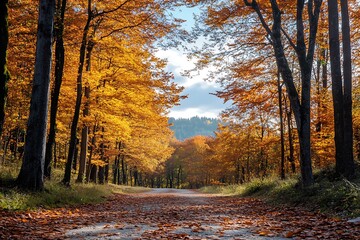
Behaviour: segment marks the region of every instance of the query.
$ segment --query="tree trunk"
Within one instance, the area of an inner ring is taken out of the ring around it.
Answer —
[[[10,77],[9,71],[7,69],[7,57],[8,37],[9,33],[8,32],[8,0],[2,0],[0,3],[0,138],[3,131],[3,127],[5,119],[5,109],[7,97],[7,83]]]
[[[114,184],[118,184],[117,179],[118,181],[118,173],[119,163],[118,156],[116,156],[115,159],[113,166],[113,179],[112,183]]]
[[[292,119],[291,115],[291,110],[287,111],[286,109],[287,115],[287,122],[288,132],[289,150],[289,154],[288,161],[290,162],[292,173],[296,173],[295,163],[294,152],[293,136],[292,131],[292,123],[291,125]],[[291,109],[291,106],[290,107]]]
[[[104,179],[105,177],[105,183],[108,183],[109,171],[109,164],[105,165],[104,169],[105,167],[105,174]]]
[[[77,138],[76,143],[76,148],[75,146],[73,161],[72,168],[75,172],[77,169],[77,164],[78,154],[79,150],[78,145],[79,142]]]
[[[87,125],[83,124],[82,132],[81,136],[81,140],[80,161],[80,168],[78,174],[77,182],[82,182],[86,166],[86,159],[88,148],[88,133],[89,129]],[[89,107],[90,91],[90,87],[86,83],[85,90],[85,106],[83,112],[83,116],[85,117],[89,116]],[[93,46],[92,42],[93,41],[89,40],[87,45],[86,62],[86,72],[90,71],[91,51],[92,53]]]
[[[280,75],[279,71],[277,75],[278,94],[279,111],[280,127],[280,132],[281,150],[280,169],[280,177],[281,179],[285,179],[285,151],[284,136],[283,117],[282,98],[282,91],[280,79]]]
[[[337,0],[328,0],[329,31],[330,62],[331,64],[332,90],[334,113],[335,135],[336,161],[336,166],[337,172],[342,173],[345,169],[343,163],[343,150],[344,130],[343,113],[344,115],[343,106],[343,97],[341,69],[340,52],[339,28],[338,9],[338,4]]]
[[[102,166],[97,167],[99,168],[98,173],[98,183],[100,184],[104,184],[105,182],[105,168]]]
[[[343,47],[343,69],[344,91],[343,100],[344,108],[343,106],[344,116],[344,160],[344,168],[340,167],[339,169],[345,169],[341,174],[350,179],[354,177],[355,171],[355,167],[353,155],[353,135],[352,112],[352,72],[351,49],[351,42],[349,17],[348,6],[348,0],[341,0],[342,37]]]
[[[98,167],[96,165],[92,164],[90,166],[90,171],[89,182],[91,182],[96,183],[97,181],[97,169]]]
[[[93,135],[91,139],[90,151],[89,155],[88,160],[86,171],[86,182],[88,182],[90,181],[92,165],[92,157],[94,152],[94,148],[96,140],[96,132],[97,128],[96,124],[93,128]]]
[[[125,156],[123,154],[121,158],[122,172],[122,182],[124,185],[127,184],[127,173],[125,163],[125,159],[124,161]]]
[[[86,24],[83,31],[82,41],[80,49],[80,55],[78,72],[77,79],[77,94],[74,114],[71,127],[69,152],[66,164],[64,177],[62,181],[64,185],[70,185],[71,173],[71,164],[74,160],[72,159],[76,141],[76,135],[80,112],[82,97],[82,77],[85,60],[86,49],[88,33],[90,25],[92,18],[91,4],[92,0],[88,0],[88,16]]]
[[[81,140],[80,150],[79,169],[77,180],[77,182],[83,182],[86,165],[86,160],[87,150],[83,150],[88,148],[88,127],[84,125],[82,129]]]
[[[65,53],[63,37],[64,27],[64,18],[66,7],[66,0],[58,0],[57,6],[56,23],[56,30],[54,31],[56,44],[55,47],[55,79],[54,88],[51,94],[50,120],[48,140],[46,146],[46,150],[44,172],[44,176],[50,179],[51,175],[51,163],[53,156],[53,146],[55,141],[56,133],[56,119],[58,107],[58,103],[62,81],[65,57]]]
[[[44,173],[45,151],[46,140],[47,122],[48,104],[51,66],[52,46],[52,38],[55,4],[55,0],[40,0],[39,9],[39,15],[37,39],[36,54],[34,77],[30,109],[30,113],[27,126],[27,131],[25,145],[23,162],[17,181],[19,187],[30,190],[42,190],[44,186],[43,179]]]
[[[330,58],[332,82],[332,90],[334,111],[335,133],[336,163],[336,169],[337,173],[350,178],[354,175],[354,169],[352,144],[353,144],[352,120],[351,73],[351,58],[349,21],[346,1],[342,1],[342,19],[344,62],[344,93],[343,91],[341,67],[339,28],[338,3],[336,0],[328,0],[329,33]]]

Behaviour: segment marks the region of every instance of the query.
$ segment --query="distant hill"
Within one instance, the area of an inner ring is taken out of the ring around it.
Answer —
[[[176,139],[181,140],[181,141],[187,138],[188,138],[199,135],[206,136],[214,136],[214,132],[217,128],[217,127],[219,120],[215,118],[197,117],[193,117],[189,119],[184,118],[174,119],[176,118],[171,118],[169,119],[169,123],[173,125],[169,128],[174,131]]]

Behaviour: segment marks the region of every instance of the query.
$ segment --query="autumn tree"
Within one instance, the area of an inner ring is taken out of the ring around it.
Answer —
[[[28,121],[25,148],[23,163],[17,180],[18,186],[31,190],[43,190],[44,163],[45,159],[45,149],[47,125],[48,96],[49,92],[51,64],[52,48],[52,40],[53,22],[55,6],[55,1],[48,1],[40,0],[39,9],[37,43],[35,69],[29,119]]]
[[[354,176],[353,144],[352,113],[352,64],[351,57],[350,34],[350,28],[348,8],[348,0],[341,0],[342,38],[343,63],[341,65],[339,31],[339,20],[338,1],[329,0],[328,3],[329,29],[329,36],[330,56],[332,83],[332,89],[334,110],[335,132],[336,160],[336,171],[349,179]]]
[[[66,0],[57,0],[56,4],[55,21],[55,25],[54,38],[56,42],[55,45],[55,73],[54,86],[51,92],[51,98],[49,128],[49,132],[46,147],[45,163],[44,168],[44,173],[45,177],[50,178],[51,174],[51,161],[53,157],[53,149],[55,141],[56,133],[56,119],[58,108],[59,103],[58,103],[62,81],[65,57],[64,41],[63,37],[64,31],[64,22],[66,6]]]
[[[258,1],[254,0],[250,1],[244,0],[243,4],[238,1],[233,1],[223,5],[221,0],[213,2],[207,11],[207,17],[204,22],[208,27],[205,32],[205,35],[209,35],[213,37],[214,42],[223,43],[222,48],[220,44],[215,45],[217,50],[230,53],[230,61],[235,62],[239,55],[240,50],[236,50],[241,46],[249,46],[250,49],[257,45],[252,42],[243,42],[240,35],[235,35],[243,31],[246,34],[253,35],[258,38],[262,36],[262,44],[266,44],[271,47],[276,61],[277,67],[285,84],[295,118],[300,144],[300,154],[302,182],[305,187],[313,184],[313,179],[311,162],[310,137],[310,110],[311,96],[310,94],[313,63],[318,23],[322,0],[305,1],[301,0],[294,2],[280,2],[275,0],[265,1]],[[198,55],[203,57],[200,63],[205,65],[219,59],[224,60],[225,56],[217,54],[212,55],[199,53]],[[256,56],[255,51],[250,54],[244,53],[247,58]],[[298,89],[296,81],[298,72],[301,80]],[[220,39],[229,39],[230,36],[236,40],[225,42]],[[225,38],[222,38],[218,35],[211,35],[212,30]],[[297,67],[292,67],[292,63],[296,63]],[[307,14],[305,14],[305,7],[307,7]],[[295,62],[293,56],[297,56]],[[240,27],[237,23],[243,24]]]
[[[8,5],[11,10],[9,13],[9,40],[7,53],[8,59],[8,68],[11,73],[11,77],[8,82],[8,95],[6,105],[6,119],[3,131],[4,149],[4,153],[11,149],[14,160],[17,159],[22,155],[24,141],[23,137],[25,133],[27,118],[28,120],[31,92],[31,82],[34,74],[35,54],[35,44],[30,44],[36,42],[37,11],[38,7],[37,2],[21,1],[10,1]]]
[[[1,14],[0,23],[0,97],[1,95],[0,104],[0,136],[2,135],[4,122],[5,118],[5,110],[7,95],[7,83],[10,77],[9,70],[8,72],[7,65],[7,58],[8,36],[8,0],[5,0],[0,3],[0,16]]]

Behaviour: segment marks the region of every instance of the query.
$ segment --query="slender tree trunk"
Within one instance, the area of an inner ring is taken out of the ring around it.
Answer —
[[[89,129],[87,125],[83,124],[82,132],[81,136],[81,140],[80,161],[80,168],[78,174],[77,182],[82,182],[86,166],[86,159],[88,148],[88,133]],[[85,104],[83,112],[83,116],[85,117],[89,116],[90,112],[90,105],[89,101],[90,97],[90,86],[86,83],[85,90]],[[92,40],[91,40],[93,36],[92,36],[87,45],[86,60],[86,71],[89,72],[91,68],[91,56],[92,50],[94,45]],[[95,35],[95,29],[94,31],[93,35],[94,33]]]
[[[121,158],[122,172],[122,182],[124,185],[127,184],[127,176],[126,171],[127,173],[125,163],[125,158],[124,160],[125,156],[123,154]]]
[[[288,132],[289,150],[289,155],[288,159],[290,163],[291,167],[292,173],[296,173],[295,163],[294,152],[293,136],[292,131],[292,126],[291,122],[292,122],[291,110],[286,110],[287,114],[287,122]]]
[[[100,184],[104,184],[105,182],[105,168],[106,167],[102,166],[97,167],[99,168],[98,173],[98,183]]]
[[[97,182],[97,178],[98,166],[97,166],[93,164],[91,164],[90,169],[90,173],[89,182],[97,183],[95,182]]]
[[[5,109],[7,97],[7,83],[10,77],[9,71],[7,69],[7,57],[8,37],[9,33],[8,32],[8,0],[2,0],[0,3],[0,138],[3,131],[3,127],[5,119]]]
[[[96,132],[97,128],[96,124],[93,128],[93,135],[91,139],[90,153],[89,154],[87,166],[86,171],[86,182],[89,182],[91,177],[91,170],[93,166],[92,161],[92,157],[94,152],[94,148],[96,140]]]
[[[284,134],[283,116],[282,97],[282,91],[280,79],[280,74],[279,71],[277,75],[278,94],[279,111],[280,127],[280,133],[281,147],[281,151],[280,170],[280,177],[281,179],[285,179],[285,153]]]
[[[44,172],[44,176],[50,179],[51,175],[51,163],[53,156],[53,146],[55,141],[56,133],[56,120],[58,105],[58,103],[62,81],[63,73],[65,58],[65,53],[63,37],[64,27],[64,19],[66,7],[66,0],[58,0],[57,7],[56,21],[55,24],[56,24],[55,38],[56,43],[55,48],[55,79],[54,88],[51,94],[50,120],[48,140],[46,146],[46,150]]]
[[[113,184],[117,184],[118,174],[119,163],[118,156],[116,156],[114,161],[113,168],[113,180],[112,182]]]
[[[109,164],[105,165],[104,169],[105,167],[105,176],[104,177],[105,183],[108,183],[109,173]]]
[[[75,146],[73,161],[72,168],[75,172],[77,169],[77,164],[78,154],[79,150],[78,145],[79,142],[77,138],[76,143],[76,148]]]
[[[344,132],[343,113],[343,103],[342,80],[341,72],[340,51],[339,29],[338,8],[338,4],[337,0],[328,0],[329,27],[329,36],[330,56],[331,68],[332,86],[332,90],[334,109],[335,135],[336,161],[337,172],[343,172],[342,166],[343,160],[343,142],[344,138],[343,136]]]
[[[82,129],[81,138],[80,153],[79,166],[79,170],[77,180],[77,182],[83,182],[84,178],[84,175],[86,167],[86,160],[88,145],[88,126],[84,125]],[[85,110],[89,110],[85,108],[84,111],[84,116],[85,116],[89,113]]]
[[[52,47],[52,38],[55,4],[55,0],[40,0],[39,9],[39,15],[37,41],[36,52],[35,70],[30,108],[30,113],[27,126],[27,131],[25,145],[23,162],[17,181],[19,187],[30,190],[42,190],[44,186],[43,180],[44,172],[45,152],[46,142],[47,120],[49,93],[51,67]]]
[[[92,19],[91,0],[88,0],[88,16],[86,24],[84,28],[83,33],[82,41],[80,49],[80,55],[78,72],[77,79],[77,94],[74,114],[71,127],[69,152],[66,164],[64,177],[62,181],[64,185],[70,185],[71,173],[71,165],[73,161],[72,157],[73,157],[74,150],[76,141],[76,135],[80,112],[82,97],[82,77],[85,60],[86,49],[89,27],[90,29],[90,23]]]
[[[318,134],[317,135],[318,139],[320,136],[319,132],[320,133],[322,129],[322,123],[321,118],[322,110],[321,103],[322,97],[321,99],[322,92],[320,86],[321,71],[322,63],[322,54],[323,50],[322,48],[318,51],[320,51],[320,56],[318,56],[316,70],[316,75],[315,79],[316,83],[316,115],[317,121],[316,119],[315,129]]]
[[[350,179],[354,177],[355,171],[355,167],[353,155],[353,135],[352,112],[352,72],[351,49],[351,42],[349,17],[348,6],[348,0],[341,0],[342,37],[343,47],[343,69],[344,91],[343,100],[344,108],[343,106],[344,116],[344,172],[341,173],[346,177]]]

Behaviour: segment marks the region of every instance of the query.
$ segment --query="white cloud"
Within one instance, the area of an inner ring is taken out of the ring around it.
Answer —
[[[169,117],[178,118],[190,118],[196,116],[202,117],[217,118],[222,109],[214,109],[211,111],[205,111],[199,108],[186,108],[188,109],[180,110],[170,110]]]
[[[184,71],[194,69],[195,67],[195,60],[189,60],[185,54],[175,49],[171,49],[167,50],[159,50],[156,54],[156,56],[163,59],[167,59],[168,61],[167,71],[172,71],[175,77],[175,81],[180,85],[186,88],[190,88],[195,85],[199,85],[203,89],[213,88],[217,88],[219,87],[217,83],[210,81],[205,81],[206,78],[210,69],[204,69],[196,73],[194,73],[192,77],[183,77],[182,74]]]

